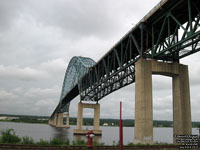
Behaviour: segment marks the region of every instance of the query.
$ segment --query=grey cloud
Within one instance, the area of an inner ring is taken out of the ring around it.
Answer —
[[[44,71],[51,75],[51,77],[59,76],[63,75],[62,79],[63,78],[64,80],[64,75],[67,68],[68,64],[67,62],[60,58],[58,59],[50,60],[46,62],[41,63],[38,67],[39,70]]]
[[[47,88],[43,89],[39,88],[31,88],[27,91],[24,93],[24,96],[30,99],[34,99],[39,97],[44,99],[44,98],[48,96],[48,97],[55,98],[55,99],[59,97],[58,93],[59,95],[60,93],[60,88],[58,87],[54,87],[52,88]]]
[[[37,67],[25,67],[25,68],[17,66],[10,66],[0,65],[0,82],[3,86],[4,84],[4,88],[8,86],[12,89],[16,87],[12,87],[14,86],[18,85],[23,86],[24,89],[27,85],[29,89],[30,87],[30,85],[37,87],[42,87],[43,83],[46,87],[49,83],[57,85],[62,86],[61,83],[62,84],[67,66],[66,62],[62,59],[52,59],[54,60],[50,60],[37,65]],[[11,87],[8,85],[14,85]],[[29,82],[29,84],[25,83],[28,82]]]
[[[13,29],[5,32],[1,37],[0,35],[1,51],[1,56],[0,54],[1,61],[8,65],[15,64],[15,63],[21,66],[34,65],[36,66],[39,63],[43,62],[49,59],[55,59],[56,56],[59,56],[59,52],[62,50],[66,49],[67,46],[62,43],[68,44],[68,42],[62,40],[59,33],[58,33],[53,29],[49,29],[44,27],[40,27],[38,26],[25,21],[26,22],[20,22],[17,28],[17,25],[13,25]]]
[[[169,96],[163,97],[157,97],[154,99],[153,100],[153,106],[154,110],[159,111],[167,110],[171,110],[172,112],[172,104],[173,106],[172,101],[172,97],[170,94]]]
[[[20,68],[16,66],[8,66],[0,65],[0,76],[1,78],[5,78],[9,79],[8,78],[13,80],[14,79],[24,80],[27,81],[38,80],[39,78],[44,79],[42,78],[47,78],[48,76],[45,72],[39,71],[32,68],[27,67],[25,68]]]
[[[155,92],[160,91],[158,92],[165,90],[165,91],[167,90],[171,90],[172,88],[172,78],[170,77],[163,76],[157,75],[153,75],[152,78],[152,82],[153,92]]]
[[[76,35],[76,38],[80,38],[77,36],[99,36],[104,38],[108,37],[113,36],[116,32],[121,34],[119,29],[121,29],[128,26],[130,28],[132,23],[134,22],[135,24],[143,17],[141,11],[146,11],[146,13],[151,9],[150,5],[142,5],[136,1],[133,5],[132,1],[127,0],[122,2],[113,0],[109,1],[101,1],[102,7],[97,0],[74,1],[70,0],[65,1],[59,0],[58,1],[48,0],[40,1],[40,3],[37,1],[33,1],[27,0],[29,1],[23,1],[23,9],[20,10],[22,15],[27,16],[27,15],[32,16],[37,20],[35,21],[47,26],[51,26],[62,29],[62,30],[67,32],[64,34],[70,34],[71,36]],[[127,31],[127,27],[123,32],[123,34]],[[131,13],[133,14],[132,17],[129,17]],[[132,22],[128,22],[131,18]],[[149,1],[145,0],[147,4]],[[153,3],[156,4],[158,0]]]
[[[0,24],[1,29],[0,27],[1,32],[5,31],[3,30],[8,30],[8,29],[12,28],[12,24],[19,15],[19,14],[21,7],[21,1],[4,0],[0,0],[0,19],[1,17]]]
[[[28,4],[27,4],[29,11],[25,10],[36,17],[37,21],[49,26],[49,25],[52,26],[60,28],[66,32],[65,34],[80,36],[99,34],[100,35],[102,34],[109,35],[110,31],[116,29],[117,24],[116,23],[114,27],[112,23],[112,22],[116,22],[116,17],[115,17],[108,13],[113,10],[111,9],[106,5],[103,7],[96,1],[74,1],[70,0],[64,1],[59,0],[56,4],[54,1],[43,1],[42,4],[38,5],[37,1],[32,1]]]
[[[9,103],[12,101],[13,101],[19,97],[15,94],[11,92],[7,91],[3,89],[0,89],[0,101],[3,102],[5,101]]]
[[[60,94],[60,89],[57,87],[53,87],[51,88],[46,89],[36,88],[28,89],[28,90],[21,88],[14,89],[10,91],[7,91],[3,89],[0,89],[0,113],[4,113],[11,114],[9,113],[17,114],[15,113],[22,114],[27,114],[32,115],[30,114],[41,115],[50,115],[54,109],[58,102],[58,98]]]
[[[200,59],[200,54],[199,52],[182,59],[181,62],[183,64],[188,65],[189,74],[190,84],[192,89],[192,86],[198,86],[200,83],[200,75],[199,77],[200,73],[200,64],[199,57]]]

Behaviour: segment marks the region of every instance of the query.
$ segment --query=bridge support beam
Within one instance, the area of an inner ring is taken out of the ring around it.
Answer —
[[[94,122],[93,133],[97,135],[101,135],[102,133],[103,132],[99,129],[100,117],[100,104],[89,104],[81,103],[81,101],[78,105],[78,110],[77,125],[77,129],[74,129],[74,134],[83,134],[85,135],[88,131],[88,129],[82,129],[83,121],[83,109],[85,108],[89,108],[94,109]]]
[[[152,90],[152,74],[157,74],[161,75],[170,76],[173,78],[173,119],[174,123],[173,134],[179,134],[189,135],[192,133],[191,120],[190,96],[189,86],[188,66],[176,63],[168,63],[158,62],[154,60],[149,60],[141,59],[136,63],[135,82],[135,130],[134,128],[135,136],[134,143],[153,144],[153,113]],[[174,137],[174,143],[176,143],[176,139]]]

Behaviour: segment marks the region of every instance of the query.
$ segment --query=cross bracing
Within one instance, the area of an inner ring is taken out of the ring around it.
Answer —
[[[85,75],[80,79],[78,83],[71,91],[75,95],[80,94],[81,101],[98,101],[107,95],[121,88],[134,82],[135,80],[135,63],[138,59],[142,58],[149,59],[154,59],[162,61],[167,61],[174,62],[178,61],[182,58],[197,52],[200,50],[200,0],[163,0],[156,6],[137,24],[104,55],[95,65],[91,67]],[[64,99],[70,95],[65,95],[62,103],[72,100],[73,96],[67,100]]]

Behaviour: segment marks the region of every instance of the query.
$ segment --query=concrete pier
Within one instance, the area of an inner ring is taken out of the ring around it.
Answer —
[[[179,75],[173,77],[173,121],[174,125],[173,132],[175,134],[184,135],[188,135],[192,134],[191,114],[190,95],[189,80],[188,71],[188,67],[184,65],[180,65],[179,70]],[[174,138],[173,142],[176,143],[176,138]]]
[[[70,128],[70,124],[68,123],[70,123],[69,118],[69,113],[67,113],[66,116],[66,127],[69,128]]]
[[[60,114],[57,114],[57,120],[56,127],[61,127],[63,123],[63,117],[62,113],[58,113]]]
[[[151,77],[152,72],[151,67],[151,63],[148,62],[150,61],[143,61],[141,58],[136,64],[135,83],[135,126],[134,130],[135,136],[134,143],[138,143],[147,144],[145,143],[152,144],[153,142],[153,116],[152,97],[152,75]]]
[[[100,124],[99,126],[100,120],[100,104],[91,104],[81,103],[81,101],[78,105],[78,109],[77,122],[77,127],[78,128],[74,129],[74,134],[83,134],[85,135],[88,131],[89,130],[82,129],[83,121],[83,109],[85,108],[89,108],[94,109],[94,122],[93,133],[97,135],[101,135],[102,133],[102,132],[99,128]]]
[[[190,96],[189,83],[188,70],[188,66],[177,63],[170,63],[158,62],[154,60],[149,60],[141,59],[136,63],[135,76],[135,126],[134,133],[135,131],[134,139],[134,143],[153,144],[153,113],[152,90],[152,74],[157,74],[162,75],[169,76],[173,78],[173,115],[174,125],[173,134],[182,134],[189,135],[192,133],[191,120]],[[176,139],[174,137],[174,143],[176,143]]]
[[[55,115],[53,119],[53,126],[56,126],[57,122],[57,115]]]
[[[69,113],[65,114],[66,113],[58,113],[60,114],[55,114],[55,115],[52,120],[51,118],[48,123],[50,125],[60,128],[69,128],[70,127],[69,122]],[[66,122],[64,125],[64,121],[63,123],[64,119],[63,121],[64,117],[66,117]]]
[[[49,125],[53,125],[53,120],[51,118],[48,122]]]

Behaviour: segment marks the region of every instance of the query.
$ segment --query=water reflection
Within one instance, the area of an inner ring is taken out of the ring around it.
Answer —
[[[68,139],[69,135],[69,130],[71,129],[65,128],[57,128],[50,126],[52,127],[53,135],[54,138],[59,138],[63,140],[64,140]]]

